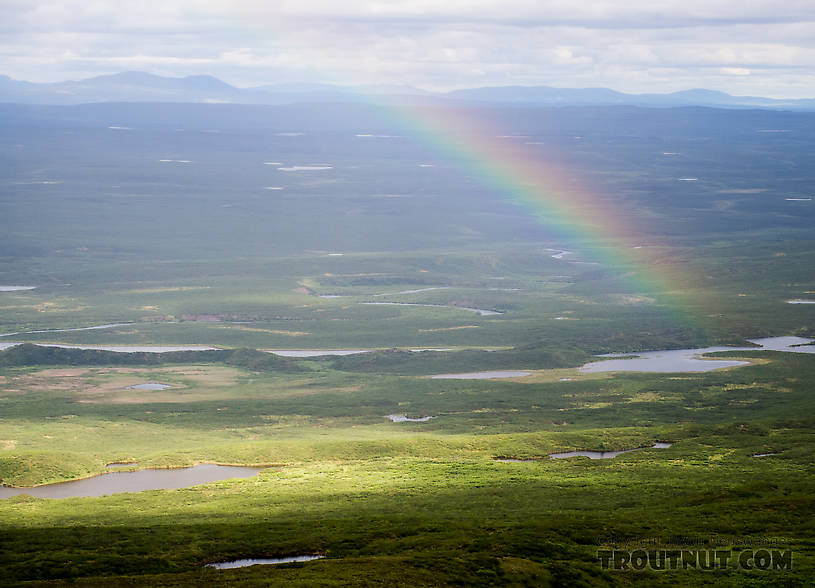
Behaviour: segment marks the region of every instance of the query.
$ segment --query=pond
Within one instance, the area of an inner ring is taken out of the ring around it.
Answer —
[[[660,351],[638,353],[635,357],[627,359],[611,359],[604,361],[588,363],[579,368],[581,372],[592,373],[618,371],[658,372],[705,372],[723,368],[749,365],[748,361],[728,360],[701,359],[696,356],[706,353],[725,351],[743,350],[747,348],[722,347],[711,347],[700,349],[687,349]],[[610,354],[598,356],[614,358],[627,356],[627,354]]]
[[[144,352],[149,353],[161,353],[183,351],[199,351],[218,350],[218,348],[195,345],[179,345],[173,346],[151,345],[147,346],[143,345],[86,345],[54,344],[36,343],[37,346],[71,349],[96,350],[126,353]],[[25,343],[23,342],[0,342],[0,350],[6,349]]]
[[[808,345],[813,339],[791,336],[754,339],[748,340],[761,347],[715,347],[644,352],[633,354],[608,354],[597,357],[621,358],[584,364],[579,371],[590,373],[620,371],[629,371],[666,373],[687,372],[705,372],[723,368],[749,365],[746,361],[716,359],[715,358],[703,359],[698,357],[706,353],[729,351],[778,351],[802,353],[815,353],[815,346]],[[635,357],[627,359],[621,357]]]
[[[112,323],[86,327],[61,329],[50,329],[8,333],[0,334],[0,336],[5,337],[16,335],[43,334],[50,333],[72,332],[79,331],[84,331],[104,329],[108,329],[112,328],[132,325],[134,323]]]
[[[395,302],[361,302],[358,304],[371,305],[387,305],[406,306],[423,307],[442,308],[463,310],[476,313],[482,316],[491,316],[504,314],[503,312],[485,309],[452,305],[430,304],[415,303]]]
[[[434,416],[430,416],[414,418],[410,418],[406,416],[402,415],[387,415],[384,417],[389,419],[393,422],[426,422],[435,417]]]
[[[126,353],[140,352],[155,353],[160,353],[182,351],[199,351],[216,350],[220,348],[195,345],[177,345],[173,346],[163,345],[80,345],[35,343],[35,345],[46,347],[52,347],[72,349],[99,350]],[[288,349],[284,350],[259,350],[280,356],[301,358],[327,356],[340,356],[373,352],[373,349],[330,349],[326,350],[314,349]],[[408,351],[415,352],[431,351],[444,352],[453,351],[453,348],[409,348]],[[25,343],[17,341],[0,342],[0,351]]]
[[[301,349],[299,350],[262,350],[264,351],[278,356],[303,358],[308,357],[331,356],[340,356],[367,353],[373,351],[369,349],[344,349],[322,350],[311,350]]]
[[[154,382],[145,383],[128,386],[127,389],[136,390],[140,390],[157,391],[169,389],[173,388],[173,386],[165,384]]]
[[[111,472],[89,478],[26,488],[0,487],[0,499],[23,494],[40,498],[50,498],[54,499],[80,497],[98,497],[111,494],[151,490],[183,488],[235,478],[247,478],[255,475],[263,468],[236,466],[223,466],[212,464],[203,464],[192,467],[169,469],[150,469],[128,472]]]
[[[577,451],[554,453],[547,455],[552,459],[560,459],[576,457],[587,457],[590,459],[610,459],[622,454],[649,448],[663,449],[671,447],[673,443],[661,442],[657,442],[649,447],[641,447],[627,450],[611,451]],[[538,457],[530,458],[494,457],[493,461],[504,463],[520,463],[537,462],[546,458]]]
[[[428,287],[416,289],[405,290],[393,293],[383,293],[372,295],[378,297],[388,296],[398,294],[406,294],[421,293],[431,291],[449,289],[451,288],[448,286],[436,286],[432,287]]]
[[[806,338],[794,336],[787,336],[785,337],[775,337],[755,339],[750,339],[750,342],[760,345],[762,350],[780,351],[798,353],[815,353],[815,345],[810,345],[815,339]]]
[[[206,567],[210,567],[218,569],[228,569],[252,566],[255,565],[272,565],[286,563],[311,561],[325,558],[325,555],[301,555],[297,556],[278,558],[263,558],[241,559],[215,563],[206,564]]]
[[[649,448],[665,449],[671,447],[672,443],[658,442],[649,447],[643,447],[626,450],[612,451],[578,451],[554,453],[549,455],[550,458],[555,459],[559,459],[575,457],[587,457],[590,459],[610,459],[622,454]]]
[[[329,356],[341,356],[368,353],[375,351],[371,349],[335,349],[329,350],[307,349],[301,349],[297,350],[262,350],[262,351],[284,357],[295,357],[299,358]],[[452,348],[410,348],[406,351],[415,352],[433,351],[440,352],[454,351]]]
[[[552,258],[557,259],[563,259],[564,256],[573,254],[572,251],[547,248],[546,251],[553,252]]]
[[[417,353],[429,351],[427,352],[449,352],[455,350],[452,348],[409,348],[407,351]]]

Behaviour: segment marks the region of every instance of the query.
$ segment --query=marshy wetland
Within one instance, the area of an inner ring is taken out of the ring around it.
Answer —
[[[14,494],[0,501],[0,584],[16,586],[359,585],[752,586],[802,585],[815,574],[813,547],[815,415],[815,305],[815,209],[783,199],[808,190],[815,179],[805,146],[814,146],[815,117],[801,113],[567,109],[491,112],[505,135],[551,146],[567,176],[585,179],[638,231],[624,242],[602,243],[533,218],[472,179],[467,171],[409,139],[409,131],[360,107],[350,115],[314,119],[315,106],[245,112],[235,105],[144,105],[152,127],[129,105],[96,105],[61,114],[28,113],[39,122],[0,134],[6,185],[0,196],[0,282],[0,390],[0,491]],[[617,544],[714,540],[733,552],[770,542],[794,550],[793,570],[700,570],[612,573],[601,569],[596,552]],[[87,482],[203,470],[226,472],[229,478],[53,500],[35,494]],[[660,371],[633,369],[660,354],[682,359]],[[360,128],[400,140],[360,140]],[[222,569],[209,566],[227,562],[279,563]],[[797,133],[757,134],[756,128],[796,128]]]

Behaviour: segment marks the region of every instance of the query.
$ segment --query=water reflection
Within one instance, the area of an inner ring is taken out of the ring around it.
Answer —
[[[0,499],[23,494],[40,498],[50,498],[97,497],[111,494],[163,489],[177,489],[234,478],[247,478],[256,475],[262,468],[235,466],[223,466],[211,464],[203,464],[192,467],[171,469],[151,469],[129,472],[111,472],[90,478],[27,488],[0,487]]]
[[[253,565],[270,565],[295,562],[305,562],[325,558],[325,555],[303,555],[280,558],[263,558],[241,559],[215,563],[207,564],[205,566],[219,569],[228,569],[252,566]]]
[[[748,365],[747,361],[729,360],[711,358],[703,359],[699,356],[708,353],[731,351],[777,351],[801,353],[815,353],[815,346],[809,345],[814,339],[791,336],[753,339],[748,340],[761,347],[726,347],[722,346],[693,349],[685,349],[645,352],[634,354],[610,354],[599,356],[613,358],[609,360],[589,363],[581,367],[580,371],[589,373],[619,371],[658,372],[663,373],[690,372],[705,372],[728,367]],[[613,359],[632,355],[636,356],[628,359]]]

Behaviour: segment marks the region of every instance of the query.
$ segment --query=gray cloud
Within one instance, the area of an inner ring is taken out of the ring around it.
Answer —
[[[210,1],[149,0],[133,3],[78,0],[5,0],[0,6],[0,56],[5,74],[20,79],[49,82],[135,68],[169,76],[209,73],[241,86],[293,81],[322,81],[338,83],[397,83],[442,89],[483,85],[538,84],[561,86],[606,86],[626,92],[667,91],[705,86],[735,93],[794,97],[815,96],[815,7],[810,0],[790,0],[781,8],[767,0],[665,0],[658,3],[634,0],[624,3],[607,0],[587,3],[556,0],[399,0],[395,1],[351,0]]]

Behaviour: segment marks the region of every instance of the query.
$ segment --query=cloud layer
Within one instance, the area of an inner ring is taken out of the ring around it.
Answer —
[[[342,0],[230,0],[116,2],[85,0],[5,0],[0,6],[0,53],[4,74],[30,81],[58,81],[126,70],[143,70],[165,75],[212,74],[239,86],[306,81],[351,84],[405,84],[435,89],[496,85],[604,86],[627,92],[664,92],[705,86],[733,93],[785,97],[814,97],[815,89],[815,5],[809,0],[791,0],[780,6],[765,0],[602,1],[524,0]]]

